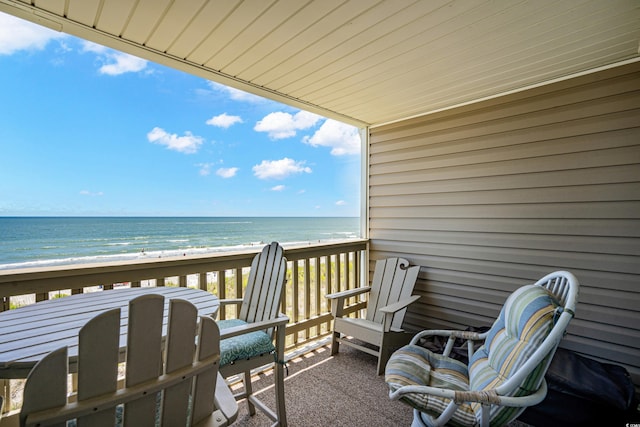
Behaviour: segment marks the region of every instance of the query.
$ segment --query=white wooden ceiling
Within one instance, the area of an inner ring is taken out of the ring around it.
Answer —
[[[237,88],[357,125],[374,125],[422,114],[611,64],[639,56],[640,26],[640,0],[257,0],[0,0],[0,10],[83,38]]]

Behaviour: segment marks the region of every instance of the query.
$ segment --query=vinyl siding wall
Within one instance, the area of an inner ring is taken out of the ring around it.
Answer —
[[[407,313],[404,327],[410,330],[490,325],[510,292],[555,270],[566,269],[577,275],[581,285],[577,313],[561,346],[602,361],[624,365],[632,375],[637,386],[640,382],[640,63],[634,63],[462,107],[371,129],[369,151],[369,226],[371,269],[376,259],[399,255],[422,267],[415,292],[423,296]]]

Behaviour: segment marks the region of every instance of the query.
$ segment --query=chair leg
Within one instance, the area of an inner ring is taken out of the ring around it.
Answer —
[[[338,339],[340,338],[340,333],[338,332],[333,332],[332,336],[331,351],[331,355],[334,355],[338,353],[339,349],[339,343]]]
[[[282,427],[287,427],[286,411],[285,404],[284,381],[284,369],[282,363],[275,363],[275,392],[276,408],[279,425]]]
[[[256,415],[256,410],[254,405],[249,398],[253,393],[252,388],[251,373],[250,369],[244,372],[244,378],[243,380],[246,396],[248,407],[248,411],[251,416]]]
[[[391,334],[387,333],[382,335],[379,346],[378,360],[377,369],[377,375],[381,375],[385,373],[386,365],[390,357],[394,350],[391,348],[393,340],[391,338]]]
[[[380,350],[378,358],[377,371],[377,375],[382,375],[385,373],[386,365],[392,353],[391,349],[390,349],[386,347],[381,347]]]

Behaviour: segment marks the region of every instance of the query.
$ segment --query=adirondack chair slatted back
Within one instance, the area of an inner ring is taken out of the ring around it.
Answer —
[[[392,303],[410,297],[413,291],[419,270],[419,266],[409,267],[409,261],[402,258],[390,258],[377,261],[371,285],[371,290],[368,301],[366,319],[378,323],[383,323],[385,314],[378,309]],[[391,326],[394,328],[401,328],[406,310],[405,308],[395,314]]]
[[[78,401],[82,402],[92,398],[96,398],[102,395],[115,392],[117,387],[119,347],[120,310],[116,309],[103,313],[92,320],[80,330],[79,336],[78,381]],[[79,427],[86,425],[113,425],[115,418],[115,411],[103,411],[80,418],[77,423]],[[66,372],[66,365],[63,371]],[[62,361],[66,363],[66,358]],[[90,351],[92,349],[99,351]]]
[[[276,241],[266,246],[253,258],[243,301],[238,318],[248,323],[252,323],[275,318],[278,314],[286,272],[286,260],[283,254],[283,249]]]
[[[20,426],[37,426],[45,420],[53,425],[66,426],[66,420],[76,419],[76,426],[112,426],[122,423],[126,426],[165,426],[186,425],[188,418],[193,426],[214,413],[219,354],[219,330],[213,318],[204,316],[198,321],[196,308],[187,301],[174,299],[169,302],[169,323],[163,327],[164,296],[150,294],[131,300],[128,311],[128,323],[125,387],[118,389],[118,365],[120,346],[120,309],[109,310],[90,320],[79,333],[77,403],[67,404],[67,378],[68,370],[67,347],[62,347],[43,358],[30,373],[25,385],[23,406],[20,417]],[[162,351],[162,327],[168,328],[165,352]]]
[[[127,364],[126,387],[132,387],[158,377],[162,367],[162,353],[161,349],[162,321],[164,306],[164,298],[153,295],[147,298],[133,301],[129,306],[129,328],[127,344]],[[126,425],[136,425],[143,422],[149,415],[154,413],[156,406],[155,395],[152,394],[126,405],[124,419]]]

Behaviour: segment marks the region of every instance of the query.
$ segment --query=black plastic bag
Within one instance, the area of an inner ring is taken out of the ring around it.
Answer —
[[[626,369],[618,365],[601,363],[564,349],[558,349],[545,376],[548,388],[548,394],[543,402],[526,410],[517,420],[536,426],[560,426],[564,427],[575,426],[624,426],[628,423],[639,423],[640,419],[636,409],[638,403],[633,383]]]

